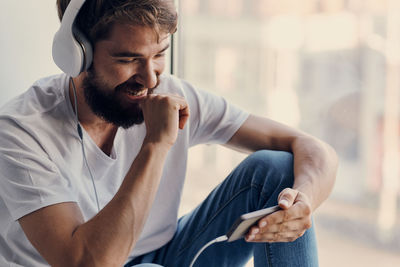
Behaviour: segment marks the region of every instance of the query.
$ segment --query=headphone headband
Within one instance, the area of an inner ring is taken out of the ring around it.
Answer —
[[[67,29],[65,30],[71,29],[76,18],[78,14],[80,9],[86,0],[71,0],[66,9],[63,16],[60,29]]]

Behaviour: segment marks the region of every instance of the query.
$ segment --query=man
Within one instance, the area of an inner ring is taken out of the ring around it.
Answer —
[[[256,266],[317,266],[316,244],[311,214],[328,196],[333,186],[337,165],[336,153],[326,144],[306,134],[267,119],[248,114],[227,103],[224,99],[196,89],[186,82],[163,73],[169,34],[175,33],[177,18],[172,1],[160,0],[123,1],[119,0],[87,0],[78,16],[76,25],[89,37],[94,49],[93,62],[90,68],[73,79],[63,74],[39,80],[25,93],[10,101],[0,111],[0,214],[0,240],[1,266],[131,266],[142,263],[156,263],[165,266],[188,266],[196,253],[209,241],[225,233],[240,214],[279,204],[282,209],[262,219],[250,229],[245,238],[231,243],[219,243],[207,249],[196,261],[195,266],[242,266],[253,254]],[[188,147],[202,143],[219,143],[240,151],[255,152],[245,160],[191,213],[177,220],[177,214],[185,173]],[[69,0],[58,0],[59,16],[63,16]]]

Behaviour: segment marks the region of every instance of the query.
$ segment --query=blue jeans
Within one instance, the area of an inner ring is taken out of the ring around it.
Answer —
[[[291,153],[263,150],[254,153],[246,158],[194,211],[180,218],[174,237],[165,245],[159,249],[137,258],[128,263],[125,267],[131,266],[140,267],[160,266],[171,267],[188,267],[192,259],[200,248],[211,240],[222,235],[226,234],[232,224],[241,214],[276,205],[279,193],[284,189],[293,185],[293,157]],[[197,260],[193,267],[223,267],[244,266],[253,255],[254,257],[254,266],[259,267],[271,266],[310,267],[318,266],[317,247],[313,226],[304,235],[293,242],[285,243],[252,243],[246,242],[242,239],[229,243],[225,242],[213,244],[204,251]],[[148,265],[142,263],[155,263],[160,265]]]

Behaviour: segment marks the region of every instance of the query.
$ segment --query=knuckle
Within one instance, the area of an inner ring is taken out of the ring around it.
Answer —
[[[288,231],[290,227],[291,226],[287,223],[283,223],[281,226],[281,231],[283,232],[284,231]]]
[[[274,233],[273,238],[274,240],[278,240],[280,238],[281,234],[278,232],[276,233]]]
[[[154,99],[159,100],[163,98],[163,95],[155,94],[151,94],[153,95],[148,95],[152,97],[152,99]]]
[[[312,223],[309,219],[305,224],[305,226],[304,224],[305,229],[310,229],[312,227]]]
[[[172,110],[178,111],[179,109],[179,105],[176,103],[174,103],[172,107],[174,109]]]
[[[306,205],[304,209],[304,213],[308,216],[310,216],[312,212],[310,206],[308,205]]]
[[[264,238],[268,240],[272,240],[274,237],[274,235],[270,233],[266,233],[268,234],[264,234]]]
[[[172,103],[171,102],[171,101],[170,97],[166,96],[162,96],[160,99],[163,103],[168,104]]]

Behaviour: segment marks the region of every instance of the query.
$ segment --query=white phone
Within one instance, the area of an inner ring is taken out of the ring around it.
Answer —
[[[248,231],[250,227],[257,223],[260,219],[270,214],[279,210],[280,210],[280,208],[278,205],[271,207],[244,214],[239,217],[232,226],[226,235],[228,238],[227,242],[231,242],[239,239],[245,236],[245,235]]]

